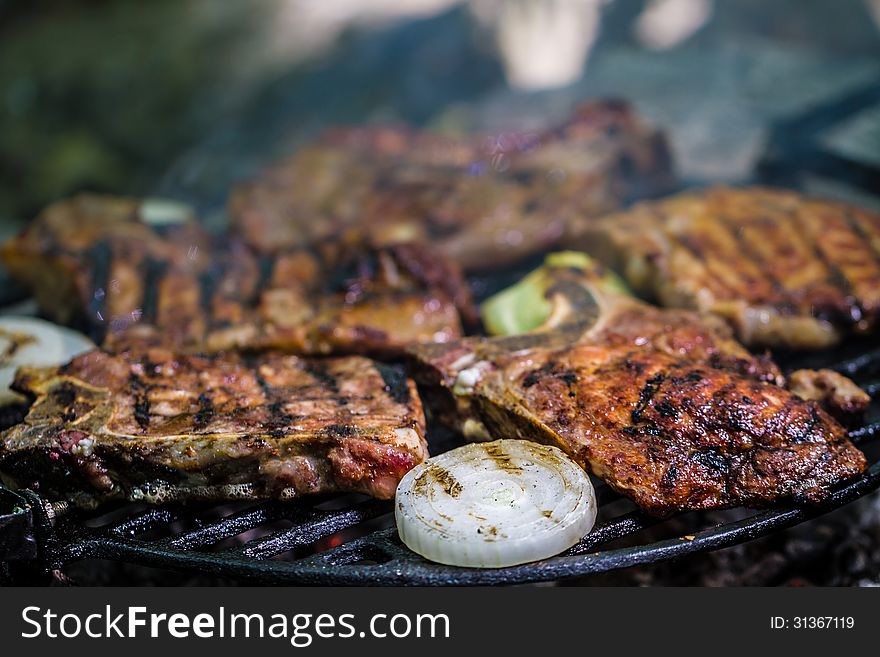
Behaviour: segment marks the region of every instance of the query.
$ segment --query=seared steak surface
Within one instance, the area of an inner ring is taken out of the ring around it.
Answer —
[[[499,267],[565,243],[573,223],[585,216],[594,216],[620,207],[623,200],[668,189],[671,177],[669,155],[663,135],[640,119],[624,102],[600,101],[583,105],[563,124],[539,133],[505,133],[479,138],[457,139],[401,128],[336,129],[233,191],[228,207],[235,227],[248,243],[263,253],[310,243],[353,231],[380,245],[420,239],[469,270]]]
[[[59,369],[20,369],[14,387],[35,400],[23,422],[0,435],[0,471],[18,485],[31,487],[51,497],[67,497],[82,505],[113,498],[159,502],[177,499],[289,498],[305,494],[335,491],[359,492],[385,499],[392,498],[401,476],[427,456],[423,410],[413,383],[398,370],[360,357],[314,360],[272,353],[249,357],[230,354],[219,356],[183,355],[156,349],[137,355],[91,351]]]
[[[692,308],[720,315],[734,327],[739,338],[746,344],[820,349],[838,342],[845,334],[874,332],[880,322],[880,214],[849,205],[805,197],[793,192],[763,188],[732,189],[719,187],[637,205],[630,211],[583,223],[579,244],[622,273],[638,293],[669,307]]]
[[[601,271],[564,268],[550,272],[557,281],[547,295],[557,308],[551,314],[554,323],[530,333],[505,337],[465,339],[456,344],[422,346],[414,350],[426,392],[437,400],[438,416],[474,440],[515,437],[556,445],[648,513],[660,516],[683,510],[766,505],[786,499],[820,502],[833,486],[864,471],[866,457],[848,440],[846,430],[815,402],[802,399],[783,387],[784,378],[768,359],[753,356],[734,340],[728,327],[719,319],[683,310],[661,310],[594,284],[603,277]]]
[[[12,273],[35,293],[43,312],[59,323],[79,325],[114,351],[142,344],[189,351],[254,350],[276,349],[299,354],[361,353],[393,355],[412,342],[450,340],[461,335],[463,321],[473,321],[474,312],[466,284],[457,268],[428,248],[412,242],[375,249],[359,242],[342,240],[259,255],[238,241],[211,238],[191,219],[156,227],[144,220],[144,204],[128,199],[83,195],[50,206],[22,234],[3,246],[2,259]]]

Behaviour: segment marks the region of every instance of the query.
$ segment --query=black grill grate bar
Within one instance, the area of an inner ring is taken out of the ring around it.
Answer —
[[[598,525],[574,546],[562,554],[566,556],[585,554],[600,546],[663,522],[661,519],[651,518],[638,512],[631,512]]]
[[[229,551],[244,556],[260,560],[269,558],[296,548],[306,546],[335,533],[389,513],[392,507],[389,502],[374,500],[359,504],[350,509],[335,511],[309,510],[296,519],[294,527],[256,539]]]
[[[876,438],[880,435],[880,421],[851,430],[848,435],[850,439],[856,444]]]
[[[880,349],[872,350],[850,359],[840,361],[830,366],[831,369],[851,377],[876,373],[880,373]]]
[[[110,534],[121,537],[132,537],[162,526],[166,526],[178,519],[180,514],[166,507],[158,507],[148,509],[141,513],[128,518],[106,530]]]
[[[644,528],[640,519],[633,514],[615,519],[598,527],[573,550],[586,553],[571,553],[539,563],[490,571],[452,568],[430,563],[399,545],[395,530],[381,530],[323,553],[295,561],[261,561],[231,552],[208,554],[159,547],[155,544],[132,541],[122,537],[92,537],[77,535],[63,537],[49,567],[61,568],[64,564],[86,558],[107,558],[175,569],[215,573],[244,579],[276,583],[327,584],[509,584],[569,577],[653,562],[750,540],[837,507],[877,488],[880,483],[880,464],[874,464],[867,474],[834,493],[823,508],[797,508],[769,511],[736,523],[721,525],[686,536],[644,545],[594,552],[595,548]],[[53,531],[38,511],[38,523]],[[362,559],[373,564],[358,563]]]
[[[215,544],[223,540],[240,534],[264,523],[276,520],[282,516],[282,512],[277,506],[270,503],[264,503],[235,513],[228,516],[219,521],[154,542],[155,546],[170,547],[185,550],[192,550]]]

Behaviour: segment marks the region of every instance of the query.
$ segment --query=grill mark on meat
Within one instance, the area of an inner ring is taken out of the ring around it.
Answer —
[[[662,478],[660,485],[667,488],[674,489],[676,485],[676,480],[678,476],[678,468],[674,465],[670,465],[666,470]]]
[[[794,281],[789,285],[787,280],[782,281],[781,293],[785,303],[779,303],[779,311],[796,314],[805,302],[810,302],[811,310],[823,304],[838,307],[842,299],[833,295],[829,300],[827,286],[830,273],[823,260],[812,260],[813,246],[806,237],[803,225],[799,222],[796,208],[771,198],[762,200],[761,205],[773,213],[770,218],[776,234],[759,233],[758,238],[767,240],[774,249],[774,254],[768,262],[768,267],[781,267],[780,260],[785,259],[787,267],[783,273],[786,278],[793,277]],[[830,289],[836,294],[840,290],[833,284]],[[804,279],[804,272],[810,272],[810,278]],[[796,262],[789,261],[794,256]],[[816,294],[822,295],[816,300]],[[778,255],[780,249],[784,250]]]
[[[877,259],[878,268],[880,265],[880,213],[872,213],[864,210],[849,208],[847,214],[850,220],[858,226],[866,241],[870,246]]]
[[[208,331],[214,328],[217,324],[214,312],[214,306],[213,301],[219,284],[226,272],[226,266],[221,262],[215,262],[199,275],[199,306],[203,315],[206,320],[205,325],[205,330]]]
[[[859,314],[850,318],[852,322],[859,322],[870,318],[878,300],[878,289],[880,289],[880,276],[874,251],[869,239],[863,233],[854,230],[851,209],[845,205],[841,208],[820,204],[816,214],[820,216],[822,226],[828,225],[828,236],[819,243],[839,262],[840,273],[846,277],[848,284],[857,303]]]
[[[730,466],[729,458],[712,448],[699,451],[693,453],[690,458],[698,463],[711,470],[725,473],[729,472]]]
[[[262,253],[257,257],[258,277],[257,283],[253,291],[252,298],[248,300],[250,305],[255,305],[258,303],[263,290],[269,288],[273,276],[277,258],[270,254]]]
[[[304,363],[304,370],[321,384],[333,392],[338,403],[344,404],[344,401],[339,396],[340,389],[336,378],[321,361],[308,361]]]
[[[333,271],[331,275],[323,283],[323,289],[324,293],[329,293],[347,290],[352,286],[353,281],[357,281],[359,268],[356,260],[346,256]]]
[[[707,265],[707,261],[702,251],[691,240],[687,239],[687,235],[676,235],[671,231],[664,231],[664,237],[669,243],[670,251],[677,247],[682,249],[689,253],[699,264],[702,275],[706,278],[707,287],[713,291],[720,292],[727,294],[734,294],[737,292],[730,288],[722,278]],[[649,206],[650,213],[660,222],[666,221],[663,213],[658,209]]]
[[[845,215],[847,223],[850,228],[858,237],[861,243],[867,245],[873,257],[876,266],[880,269],[880,251],[871,236],[857,219],[851,210],[846,210]]]
[[[738,244],[741,250],[748,255],[757,266],[761,275],[768,280],[773,290],[778,294],[784,292],[784,287],[775,273],[772,262],[768,262],[758,251],[745,236],[743,232],[743,226],[738,224],[736,218],[727,213],[721,213],[720,217],[721,221],[724,225],[736,244]]]
[[[331,424],[324,428],[325,434],[330,437],[337,438],[343,438],[357,436],[358,434],[357,430],[352,426],[344,424]]]
[[[812,435],[815,428],[820,421],[820,419],[815,405],[812,405],[810,411],[809,419],[805,427],[801,430],[797,430],[794,434],[790,434],[789,437],[793,443],[798,444],[808,441]]]
[[[156,324],[159,312],[159,291],[161,282],[167,273],[168,269],[168,263],[164,261],[151,258],[147,258],[144,267],[145,272],[144,293],[142,303],[142,319],[145,324]]]
[[[134,418],[141,429],[145,431],[149,428],[150,420],[151,403],[148,395],[149,389],[136,373],[132,373],[129,380],[131,385],[134,397]]]
[[[643,414],[660,387],[665,378],[665,374],[661,372],[649,378],[640,391],[638,401],[636,407],[631,414],[631,420],[633,425],[637,425],[641,423]]]
[[[389,394],[395,402],[402,404],[408,404],[411,398],[405,373],[399,368],[377,362],[376,367],[383,379],[385,392]]]
[[[675,407],[667,401],[664,400],[659,402],[655,405],[655,408],[662,417],[675,417],[677,414]]]
[[[832,309],[824,308],[816,308],[816,314],[819,318],[849,321],[858,321],[863,315],[861,307],[854,295],[850,282],[840,269],[821,246],[817,238],[813,245],[813,252],[829,271],[828,283],[839,291],[842,298],[849,308],[850,317],[840,317]]]
[[[848,226],[858,238],[860,243],[866,246],[869,253],[871,254],[874,266],[873,278],[880,280],[880,240],[875,240],[849,208],[844,214]],[[875,292],[875,298],[867,300],[874,315],[880,308],[880,302],[877,298],[880,292]],[[863,303],[862,308],[863,314],[873,314],[867,312],[868,308]]]
[[[714,263],[718,269],[715,274],[723,280],[726,286],[738,295],[753,294],[763,299],[772,288],[772,284],[768,286],[763,278],[760,266],[742,257],[738,250],[731,250],[731,245],[741,242],[739,233],[724,220],[725,213],[720,213],[721,220],[717,222],[710,219],[696,220],[693,225],[693,229],[697,234],[696,240],[689,235],[687,239],[692,242],[691,247],[698,253],[700,258],[710,262],[706,257],[706,253],[712,253],[717,257]],[[724,277],[733,273],[733,283]]]
[[[215,409],[210,397],[206,392],[201,392],[198,398],[199,408],[194,417],[193,428],[196,432],[203,430],[212,420],[215,414]]]
[[[801,228],[810,233],[812,250],[815,255],[825,266],[829,272],[828,283],[837,289],[840,293],[842,302],[846,305],[848,314],[836,313],[834,308],[815,308],[816,316],[824,319],[835,320],[849,324],[859,322],[864,316],[864,311],[854,286],[840,266],[832,257],[830,252],[823,246],[825,242],[823,231],[833,229],[814,216],[816,211],[811,207],[797,209],[798,216],[803,219]],[[834,230],[840,230],[845,227],[835,222]]]
[[[578,382],[578,377],[575,371],[571,369],[557,374],[558,378],[570,386]]]
[[[328,278],[328,292],[338,291],[359,294],[364,291],[364,281],[374,281],[384,269],[380,258],[380,253],[372,250],[359,254],[346,266],[339,267],[332,271],[335,275]]]
[[[529,388],[535,385],[541,381],[543,377],[550,375],[554,371],[557,366],[557,362],[550,360],[540,367],[528,373],[524,378],[522,384],[524,388]]]
[[[106,302],[109,289],[109,282],[110,272],[113,260],[112,243],[107,239],[102,239],[95,243],[89,251],[88,257],[92,268],[91,289],[92,294],[88,307],[90,313],[89,324],[95,327],[95,331],[99,340],[103,340],[107,332],[110,318],[106,316]],[[99,324],[94,323],[97,318]]]
[[[284,428],[294,422],[297,418],[284,410],[284,402],[281,397],[282,391],[270,385],[260,373],[255,357],[251,356],[247,362],[253,369],[255,378],[261,390],[266,403],[268,412],[265,417],[264,422],[275,437],[285,434]],[[298,394],[297,399],[306,400],[304,396]]]

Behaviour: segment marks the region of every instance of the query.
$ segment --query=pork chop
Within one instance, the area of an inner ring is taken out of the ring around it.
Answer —
[[[780,189],[716,187],[637,205],[629,211],[582,223],[577,244],[623,274],[636,293],[668,307],[690,308],[713,313],[728,321],[741,341],[751,346],[778,346],[799,349],[822,349],[839,342],[845,335],[873,333],[880,324],[880,214],[846,204],[816,199]]]
[[[0,470],[6,479],[54,498],[67,498],[84,507],[109,499],[154,502],[195,499],[212,500],[266,498],[286,499],[306,494],[343,491],[363,493],[382,499],[392,498],[401,476],[427,456],[423,411],[413,383],[398,369],[355,356],[335,359],[313,360],[274,353],[246,357],[234,354],[210,356],[182,355],[156,349],[141,354],[89,352],[58,369],[20,369],[13,387],[34,401],[24,421],[0,434]]]
[[[571,225],[584,216],[594,216],[620,207],[623,201],[668,190],[672,178],[669,154],[664,136],[621,101],[596,101],[583,105],[564,123],[541,132],[507,132],[491,136],[454,139],[404,128],[391,127],[336,129],[233,190],[228,206],[234,229],[261,253],[305,245],[351,231],[366,235],[372,243],[386,244],[412,240],[423,241],[468,270],[482,270],[506,265],[566,243]]]
[[[18,236],[3,246],[0,256],[12,274],[35,294],[43,314],[60,323],[75,325],[112,350],[127,350],[138,344],[190,351],[277,350],[302,354],[364,353],[383,356],[396,354],[412,342],[451,340],[461,335],[463,323],[476,321],[469,291],[458,268],[423,245],[411,242],[375,248],[359,241],[343,239],[260,255],[239,241],[210,236],[189,216],[161,224],[148,222],[150,206],[134,199],[82,195],[52,205]]]
[[[864,455],[849,441],[846,430],[815,401],[801,399],[784,387],[784,377],[768,358],[752,355],[734,340],[729,328],[719,318],[682,310],[662,310],[621,294],[619,285],[610,285],[607,274],[580,254],[551,255],[544,269],[487,304],[487,326],[504,326],[509,308],[535,295],[526,288],[538,285],[549,304],[544,320],[527,333],[489,338],[470,338],[444,345],[424,345],[413,350],[420,381],[438,419],[459,429],[468,439],[523,438],[556,446],[650,514],[661,516],[684,510],[769,505],[787,499],[820,503],[836,485],[861,473],[867,465]]]

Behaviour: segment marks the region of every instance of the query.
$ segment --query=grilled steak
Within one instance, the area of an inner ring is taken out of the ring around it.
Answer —
[[[426,457],[422,408],[414,386],[399,370],[356,356],[320,361],[273,353],[250,357],[178,355],[156,348],[143,354],[90,352],[57,369],[20,369],[14,387],[34,400],[24,422],[0,434],[0,471],[17,485],[30,487],[52,497],[66,497],[83,506],[114,498],[160,502],[176,499],[290,498],[304,494],[333,491],[359,492],[385,499],[393,497],[399,478]]]
[[[462,333],[462,320],[475,321],[469,292],[457,267],[414,242],[373,249],[361,243],[344,240],[312,245],[310,249],[286,249],[270,255],[258,255],[240,242],[213,240],[191,219],[157,227],[143,220],[148,208],[132,200],[84,195],[50,206],[22,234],[5,245],[1,255],[10,272],[34,292],[44,313],[56,321],[84,326],[93,337],[115,351],[139,344],[200,351],[277,349],[302,354],[352,353],[393,354],[411,342],[451,340]]]
[[[792,192],[761,188],[736,189],[715,188],[637,205],[633,210],[584,224],[578,244],[623,273],[636,292],[669,307],[692,308],[714,313],[727,320],[746,344],[810,349],[830,346],[850,332],[863,333],[875,330],[880,322],[880,215],[845,204],[807,198]]]
[[[506,133],[489,138],[455,140],[404,129],[382,128],[337,129],[233,191],[228,207],[235,227],[247,242],[262,252],[307,244],[350,231],[367,234],[374,243],[385,244],[415,239],[427,242],[467,269],[482,269],[507,264],[566,242],[571,224],[583,216],[593,216],[619,207],[623,199],[661,191],[670,185],[670,165],[665,140],[658,131],[642,122],[623,102],[607,101],[585,104],[566,123],[542,133]]]
[[[775,365],[766,358],[753,356],[734,340],[728,327],[719,319],[683,310],[663,310],[635,301],[606,285],[603,273],[585,260],[582,266],[547,266],[542,277],[550,307],[547,320],[529,333],[493,338],[472,338],[445,345],[425,345],[414,349],[422,384],[435,403],[438,417],[474,440],[515,437],[556,445],[648,513],[661,516],[683,510],[766,505],[788,498],[819,503],[835,485],[864,471],[865,456],[848,440],[846,430],[815,402],[802,399],[783,387],[784,379]]]

